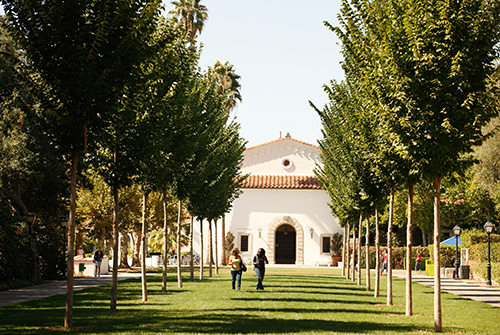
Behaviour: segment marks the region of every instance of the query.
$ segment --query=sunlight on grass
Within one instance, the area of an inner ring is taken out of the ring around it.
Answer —
[[[433,293],[431,288],[414,284],[414,317],[406,317],[404,303],[405,282],[399,279],[394,282],[394,306],[385,306],[386,276],[381,279],[381,298],[373,298],[373,293],[340,276],[340,270],[328,268],[270,268],[266,270],[265,291],[255,291],[256,278],[253,272],[249,271],[243,275],[242,290],[231,290],[229,270],[224,268],[219,275],[200,281],[191,282],[184,278],[184,288],[176,288],[176,276],[169,275],[168,294],[161,294],[161,275],[148,276],[148,302],[142,302],[140,278],[119,283],[118,313],[109,313],[110,285],[75,292],[74,321],[75,330],[62,330],[65,296],[57,296],[28,303],[0,308],[0,334],[44,334],[48,333],[103,334],[217,334],[229,333],[256,334],[401,334],[431,332],[433,328]],[[443,323],[445,332],[473,334],[500,334],[500,309],[481,303],[443,293]]]

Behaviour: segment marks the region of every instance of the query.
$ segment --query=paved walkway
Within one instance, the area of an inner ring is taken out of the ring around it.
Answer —
[[[441,278],[441,290],[450,293],[466,298],[486,303],[500,308],[500,286],[489,286],[482,282],[474,280],[467,280],[455,279]],[[418,283],[432,287],[434,286],[434,277],[430,277],[425,275],[416,275],[412,272],[412,282]],[[402,278],[406,278],[406,272],[403,270],[393,270],[393,275]]]
[[[4,291],[0,291],[0,307],[16,304],[24,302],[61,294],[66,294],[66,280],[62,281],[49,281],[43,284],[23,288]],[[100,277],[74,277],[74,291],[82,290],[91,287],[103,285],[111,282],[112,278],[112,274],[107,274]],[[140,276],[140,273],[132,273],[118,272],[118,281]]]

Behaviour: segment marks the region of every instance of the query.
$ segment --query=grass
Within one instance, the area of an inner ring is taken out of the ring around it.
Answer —
[[[0,308],[0,334],[219,334],[226,333],[259,334],[398,334],[433,332],[433,293],[432,288],[417,284],[413,285],[414,301],[413,309],[415,316],[406,318],[404,302],[405,282],[399,278],[394,280],[394,306],[385,306],[386,276],[381,279],[381,298],[373,298],[373,293],[340,276],[340,270],[325,268],[267,268],[264,291],[255,291],[256,275],[250,270],[243,274],[242,291],[231,290],[229,269],[222,269],[220,274],[202,281],[189,282],[184,277],[184,288],[177,288],[175,275],[169,275],[168,294],[161,294],[161,275],[148,276],[148,302],[142,302],[140,278],[119,283],[118,312],[109,313],[110,284],[74,293],[74,329],[68,330],[61,328],[64,317],[65,295],[57,296],[26,303]],[[500,334],[500,309],[486,304],[443,293],[442,298],[444,332],[460,334]]]

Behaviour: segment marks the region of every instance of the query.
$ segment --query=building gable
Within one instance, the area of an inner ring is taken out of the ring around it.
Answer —
[[[320,157],[320,148],[316,146],[287,137],[249,148],[244,153],[244,159],[242,167],[243,174],[247,174],[265,176],[314,176],[314,170],[316,166],[321,164]]]

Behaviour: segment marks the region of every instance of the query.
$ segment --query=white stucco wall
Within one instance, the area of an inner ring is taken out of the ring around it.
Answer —
[[[249,235],[249,251],[241,253],[244,260],[251,260],[259,248],[265,248],[268,257],[273,263],[275,248],[275,233],[281,224],[287,223],[296,228],[296,264],[312,265],[321,260],[327,263],[331,258],[329,253],[322,254],[321,243],[322,236],[342,232],[337,219],[332,216],[331,211],[328,205],[329,197],[325,191],[314,189],[243,189],[243,194],[234,202],[232,211],[226,215],[226,227],[225,232],[231,232],[235,236],[234,245],[241,249],[240,242],[240,235]],[[242,169],[243,174],[280,176],[284,175],[315,176],[313,171],[320,162],[320,149],[316,146],[288,138],[281,139],[250,148],[245,151]],[[200,254],[200,223],[195,221],[194,230],[194,249],[196,254]],[[204,225],[203,257],[205,263],[208,259],[208,225],[205,221]],[[218,230],[218,245],[217,256],[220,263],[222,239],[226,236],[221,230],[220,220],[217,224]],[[292,164],[288,167],[284,167],[282,163],[284,159],[288,159]],[[314,233],[311,238],[311,227]]]
[[[242,252],[242,257],[247,260],[251,259],[261,247],[265,249],[269,258],[274,260],[274,246],[273,235],[278,227],[277,221],[282,222],[287,221],[292,225],[297,224],[302,228],[303,243],[299,240],[299,234],[297,234],[297,243],[296,256],[298,260],[297,264],[312,265],[320,259],[329,260],[331,256],[321,253],[321,236],[326,234],[343,233],[336,218],[332,217],[330,210],[327,205],[328,197],[324,190],[283,190],[261,189],[245,189],[242,195],[234,203],[233,211],[226,216],[226,232],[231,232],[235,237],[234,245],[240,247],[239,243],[241,234],[249,234],[249,252]],[[195,250],[200,250],[200,224],[195,222],[194,233]],[[207,223],[204,222],[204,259],[207,260],[208,233]],[[221,257],[222,232],[220,230],[221,224],[219,220],[218,224],[218,257]],[[310,231],[312,227],[314,231],[312,239]],[[259,238],[259,227],[262,231]],[[303,253],[303,257],[299,257],[299,253]]]
[[[244,154],[244,159],[242,167],[242,173],[245,174],[249,173],[257,175],[303,175],[310,176],[314,175],[313,170],[316,166],[316,164],[320,164],[320,151],[317,147],[299,142],[289,139],[282,139],[277,142],[273,142],[250,148]],[[289,168],[284,168],[281,163],[284,158],[289,158],[292,164]]]

